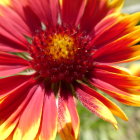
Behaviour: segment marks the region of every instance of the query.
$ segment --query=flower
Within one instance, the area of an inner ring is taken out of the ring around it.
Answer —
[[[101,90],[108,94],[120,102],[129,105],[136,106],[140,106],[140,95],[136,92],[139,87],[140,78],[132,75],[124,69],[114,64],[127,62],[139,59],[140,57],[139,45],[136,45],[140,40],[139,36],[140,28],[137,24],[139,20],[140,13],[136,13],[131,15],[121,14],[120,10],[123,4],[123,0],[114,0],[110,2],[109,0],[48,0],[13,0],[4,2],[0,6],[0,78],[0,93],[0,132],[1,140],[9,139],[12,140],[54,140],[58,131],[63,140],[77,140],[79,137],[79,117],[76,109],[75,98],[79,99],[84,106],[101,118],[111,123],[117,128],[117,122],[113,115],[118,116],[124,120],[128,120],[126,116],[120,108],[114,103],[101,94],[97,89]]]

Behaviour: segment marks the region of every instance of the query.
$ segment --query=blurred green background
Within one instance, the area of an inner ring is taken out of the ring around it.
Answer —
[[[115,130],[113,126],[107,122],[104,121],[100,119],[86,109],[79,103],[78,104],[77,109],[78,107],[78,111],[80,118],[81,123],[80,126],[80,140],[140,140],[140,108],[123,105],[116,101],[115,101],[117,105],[119,105],[123,110],[126,114],[128,116],[129,120],[130,121],[126,122],[118,118],[116,118],[118,122],[119,126],[119,130]],[[125,5],[122,11],[126,13],[132,13],[140,11],[140,0],[126,0],[125,3]],[[57,140],[61,139],[58,136]],[[111,100],[113,100],[112,98]]]
[[[123,10],[123,12],[130,13],[131,13],[135,12],[140,11],[140,0],[125,0],[125,4]]]

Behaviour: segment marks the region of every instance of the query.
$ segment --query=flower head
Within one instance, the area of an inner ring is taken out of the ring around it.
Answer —
[[[129,105],[140,106],[140,96],[137,90],[139,87],[140,77],[132,76],[129,72],[114,64],[132,61],[140,58],[139,45],[136,45],[140,40],[139,36],[140,32],[140,28],[137,24],[139,20],[140,13],[136,13],[131,15],[126,15],[119,13],[123,4],[123,0],[62,0],[10,0],[7,5],[3,2],[0,6],[0,78],[0,93],[0,134],[1,140],[9,139],[12,140],[54,140],[57,132],[58,132],[63,140],[77,140],[79,137],[79,119],[74,98],[78,98],[84,106],[101,118],[111,123],[117,128],[117,122],[113,115],[117,116],[127,121],[127,117],[119,107],[96,90],[97,89],[102,90],[120,102]]]

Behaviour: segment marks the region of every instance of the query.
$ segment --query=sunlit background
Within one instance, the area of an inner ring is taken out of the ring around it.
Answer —
[[[110,99],[112,100],[121,107],[128,117],[130,121],[126,122],[118,118],[116,118],[119,124],[119,130],[115,130],[115,128],[110,124],[100,119],[86,109],[79,103],[78,104],[78,111],[80,118],[81,123],[80,130],[80,140],[140,140],[140,108],[127,106],[125,105],[123,105],[118,102],[113,100],[113,98]],[[124,13],[132,13],[140,11],[140,0],[126,0],[123,10]],[[124,63],[124,66],[129,67],[130,64],[125,65]],[[58,137],[57,137],[57,140],[61,139]]]

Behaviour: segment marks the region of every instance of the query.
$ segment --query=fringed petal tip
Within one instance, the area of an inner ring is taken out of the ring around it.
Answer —
[[[113,113],[109,107],[110,106],[105,105],[104,102],[105,101],[103,101],[97,97],[95,97],[99,95],[94,96],[94,92],[95,94],[99,94],[95,92],[97,91],[90,91],[91,92],[90,93],[85,90],[87,90],[89,90],[87,91],[92,90],[87,88],[90,88],[86,86],[87,89],[83,90],[83,89],[80,88],[82,87],[76,89],[78,98],[85,107],[93,113],[95,114],[102,119],[109,122],[116,128],[117,128],[117,122],[112,113]]]
[[[88,95],[88,94],[96,98],[104,104],[111,112],[111,113],[120,118],[126,121],[128,121],[128,119],[126,115],[117,105],[107,98],[98,92],[94,89],[91,88],[84,84],[79,84],[78,86],[79,88],[87,93],[87,97]],[[91,83],[90,83],[91,85],[93,84]]]

